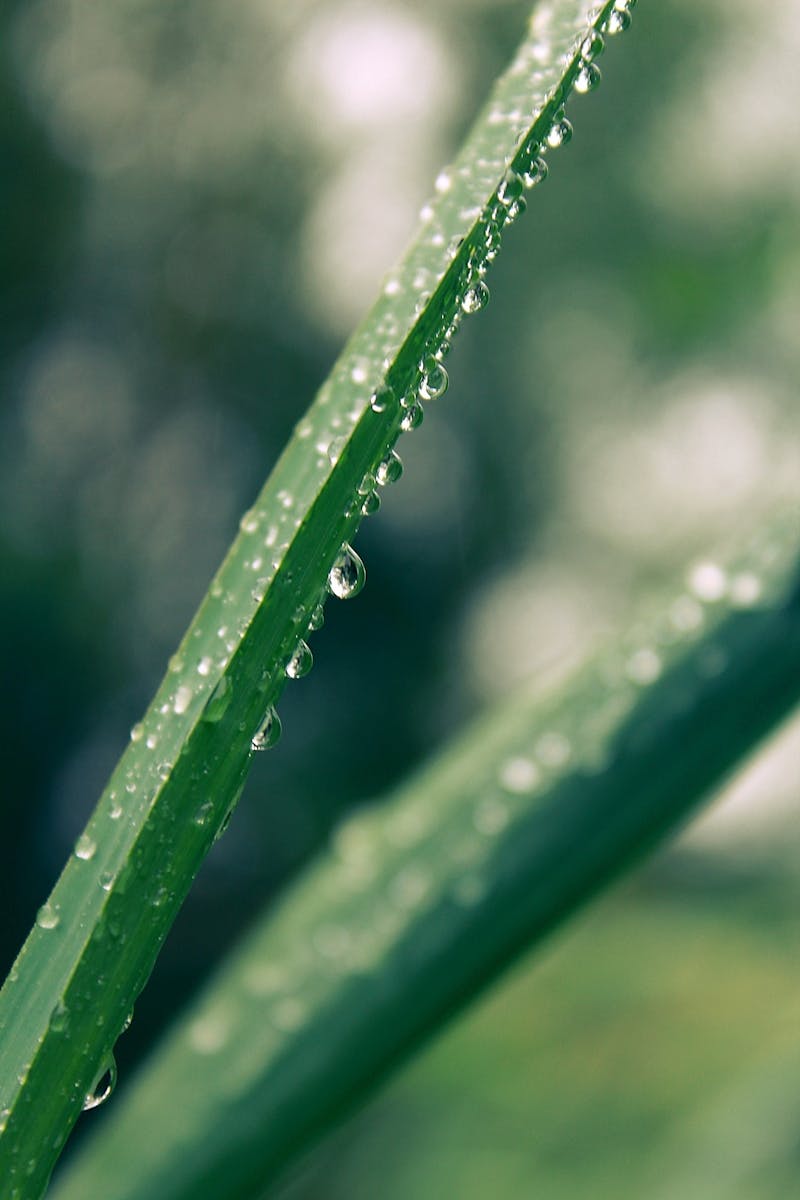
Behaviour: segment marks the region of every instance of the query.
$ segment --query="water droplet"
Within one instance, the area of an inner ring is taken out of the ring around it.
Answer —
[[[148,749],[152,750],[156,748],[158,744],[158,734],[152,733],[147,736],[145,744]]]
[[[537,156],[532,158],[529,164],[521,173],[521,177],[525,187],[530,189],[536,186],[542,182],[547,178],[549,168],[546,162],[542,157]]]
[[[580,48],[580,53],[582,58],[588,61],[592,61],[600,55],[604,48],[604,41],[602,35],[596,30],[592,30],[583,41]]]
[[[536,787],[540,779],[540,771],[532,759],[522,756],[516,756],[506,761],[502,766],[499,773],[499,782],[506,791],[516,794],[526,794],[532,792]]]
[[[380,496],[377,491],[372,491],[365,496],[361,506],[361,514],[366,517],[374,515],[379,510],[381,502]]]
[[[192,698],[192,689],[187,685],[181,685],[177,690],[173,703],[173,712],[178,715],[185,713],[188,708]]]
[[[48,902],[38,909],[36,920],[36,924],[44,930],[51,930],[57,927],[61,918],[54,906]]]
[[[390,451],[386,457],[379,465],[375,474],[375,480],[378,485],[382,487],[395,482],[401,477],[403,470],[403,464],[398,454],[394,451]]]
[[[85,832],[78,838],[74,848],[75,855],[79,860],[88,861],[92,859],[97,849],[95,841]]]
[[[202,720],[212,724],[217,723],[225,713],[231,701],[233,690],[229,676],[222,676],[210,696],[202,713]]]
[[[433,358],[423,364],[423,374],[418,389],[420,399],[427,401],[439,398],[446,392],[449,381],[447,372],[443,365]]]
[[[388,384],[384,382],[376,390],[371,397],[370,404],[373,411],[377,413],[381,413],[395,406],[397,402],[396,396],[393,388]]]
[[[308,628],[310,632],[315,632],[322,628],[325,619],[324,610],[324,599],[313,610],[309,619]]]
[[[728,583],[726,574],[715,562],[705,561],[697,564],[691,569],[688,582],[691,589],[700,600],[713,603],[722,599],[726,594]]]
[[[305,641],[301,639],[298,643],[293,653],[285,666],[285,674],[292,679],[300,679],[311,671],[313,664],[313,653]]]
[[[347,439],[344,437],[337,437],[330,442],[327,448],[327,455],[329,462],[333,465],[338,461],[347,444]]]
[[[547,143],[550,148],[554,149],[566,144],[571,140],[573,132],[572,126],[568,119],[562,117],[556,120],[551,127],[546,138]]]
[[[240,528],[242,532],[249,533],[253,533],[257,531],[259,526],[259,517],[252,509],[243,515],[240,521]]]
[[[610,13],[604,26],[605,33],[613,36],[626,31],[630,28],[632,18],[630,13],[627,8],[616,8]]]
[[[452,184],[451,176],[445,171],[441,171],[436,178],[434,186],[436,191],[441,194],[449,191]]]
[[[418,428],[421,424],[424,418],[424,410],[421,404],[415,403],[408,408],[400,424],[400,428],[402,432],[409,432]]]
[[[497,192],[497,198],[500,204],[508,207],[521,196],[523,189],[523,183],[519,175],[513,171],[509,171],[499,185]]]
[[[375,489],[375,476],[370,472],[366,472],[358,486],[358,491],[361,496],[365,496]]]
[[[601,73],[598,67],[594,63],[586,61],[582,65],[575,79],[574,87],[576,92],[580,94],[586,94],[598,87],[601,81]]]
[[[278,743],[282,730],[281,722],[277,712],[273,706],[267,710],[264,721],[252,740],[251,747],[253,751],[264,751],[272,748]]]
[[[470,315],[480,311],[488,304],[490,296],[489,289],[483,281],[479,281],[466,290],[460,305],[466,315]]]
[[[144,732],[144,727],[142,722],[138,722],[130,729],[130,740],[133,742],[137,742],[142,739]]]
[[[328,590],[339,599],[350,599],[357,595],[363,588],[366,578],[366,571],[362,560],[349,544],[345,543],[331,568],[328,578]],[[380,468],[376,478],[379,483]]]
[[[49,1023],[50,1029],[55,1032],[63,1032],[68,1028],[69,1022],[69,1011],[63,1000],[59,1000],[54,1007],[51,1012]]]
[[[197,668],[197,672],[202,676],[207,677],[210,673],[212,666],[212,659],[207,656],[203,656],[199,662]]]
[[[134,1013],[134,1009],[132,1008],[127,1015],[124,1021],[120,1031],[120,1035],[125,1033],[130,1027],[133,1021]]]
[[[104,891],[110,891],[112,887],[114,878],[113,873],[106,871],[100,876],[100,885]]]
[[[104,1062],[98,1075],[84,1100],[83,1111],[94,1109],[106,1101],[114,1089],[117,1079],[117,1068],[113,1054],[110,1054]]]

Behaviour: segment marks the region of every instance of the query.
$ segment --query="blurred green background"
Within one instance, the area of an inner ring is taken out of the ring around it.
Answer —
[[[5,831],[0,860],[3,966],[8,968],[248,504],[414,226],[417,211],[522,32],[529,5],[510,1],[193,0],[29,1],[2,8],[0,146],[3,194],[0,457],[0,598]],[[429,406],[423,431],[404,442],[405,478],[358,537],[370,584],[355,604],[330,608],[311,678],[286,690],[280,751],[260,757],[230,829],[206,862],[117,1053],[122,1080],[251,918],[322,843],[341,813],[376,795],[468,718],[540,670],[559,671],[628,619],[642,598],[775,505],[800,501],[796,380],[800,363],[800,15],[791,0],[642,0],[630,32],[607,47],[601,91],[573,103],[574,143],[551,156],[551,177],[512,232],[490,279],[492,304],[456,341],[448,396]],[[794,1194],[800,1158],[800,960],[798,956],[800,723],[793,721],[722,796],[710,814],[497,989],[411,1066],[286,1187],[293,1200],[415,1197],[729,1197],[762,1200]],[[83,1117],[74,1140],[104,1119]]]

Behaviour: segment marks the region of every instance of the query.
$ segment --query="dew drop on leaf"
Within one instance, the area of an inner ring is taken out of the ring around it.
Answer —
[[[350,599],[357,595],[363,588],[366,578],[366,571],[362,560],[349,544],[345,543],[331,568],[328,578],[328,590],[339,599]],[[380,469],[376,477],[380,483],[379,477]]]
[[[415,402],[406,412],[400,424],[400,428],[402,432],[409,432],[418,428],[424,419],[424,410],[421,404]]]
[[[36,923],[42,930],[50,930],[54,929],[59,925],[60,917],[55,907],[48,902],[37,911]]]
[[[282,730],[281,721],[275,708],[271,706],[267,711],[263,722],[258,731],[254,736],[251,743],[252,751],[264,751],[272,748],[278,743]]]
[[[439,398],[446,392],[449,382],[447,372],[443,365],[432,358],[424,364],[422,378],[419,385],[418,392],[420,399],[427,401]]]
[[[285,675],[292,679],[300,679],[311,671],[313,664],[313,653],[305,641],[301,639],[298,643],[293,653],[285,666]]]
[[[390,385],[383,383],[376,390],[371,397],[370,404],[373,411],[377,413],[381,413],[396,405],[396,398],[394,390]]]
[[[229,705],[232,697],[232,685],[229,676],[222,676],[208,699],[202,715],[202,720],[208,723],[215,723],[221,720]]]
[[[376,483],[382,487],[395,482],[401,477],[403,469],[402,461],[395,451],[390,451],[389,453],[379,465],[376,471],[375,476]]]
[[[577,93],[582,94],[586,94],[598,87],[601,81],[601,74],[599,68],[594,64],[590,62],[584,62],[576,76],[574,86]]]
[[[75,855],[79,860],[88,861],[92,859],[96,851],[96,843],[85,831],[78,839],[75,845],[74,850]]]
[[[461,302],[461,309],[468,315],[481,311],[488,304],[490,296],[488,287],[483,281],[479,281],[466,290]]]
[[[113,1054],[110,1054],[104,1062],[99,1074],[86,1096],[83,1103],[83,1112],[93,1109],[104,1103],[109,1097],[113,1091],[117,1080],[117,1068]]]

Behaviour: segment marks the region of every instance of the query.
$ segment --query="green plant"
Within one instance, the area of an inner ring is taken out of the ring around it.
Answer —
[[[345,353],[330,385],[300,428],[243,529],[19,963],[17,979],[4,995],[9,1049],[2,1060],[3,1079],[11,1081],[6,1107],[10,1109],[2,1153],[15,1158],[15,1186],[36,1195],[48,1175],[53,1155],[41,1151],[55,1139],[64,1138],[134,1001],[195,871],[234,804],[246,770],[253,734],[271,740],[278,728],[272,708],[283,683],[285,663],[296,676],[310,663],[305,650],[295,657],[309,623],[318,624],[317,612],[331,566],[335,594],[354,592],[362,582],[358,561],[348,553],[336,567],[333,562],[363,515],[375,506],[373,476],[386,483],[399,470],[391,444],[404,423],[409,429],[420,419],[415,394],[439,392],[447,379],[437,359],[456,315],[480,307],[487,297],[479,273],[487,257],[494,255],[503,225],[521,207],[516,176],[501,180],[509,165],[535,181],[543,175],[535,153],[545,135],[555,144],[569,135],[558,111],[573,83],[589,88],[595,75],[574,52],[564,69],[559,53],[588,34],[584,5],[562,4],[552,51],[538,84],[542,110],[532,128],[528,118],[502,119],[531,104],[526,75],[512,73],[501,86],[495,106],[477,128],[400,275]],[[608,5],[594,19],[625,23]],[[434,290],[417,313],[420,286]],[[430,282],[416,285],[417,272],[431,271]],[[468,179],[458,174],[459,163],[471,166]],[[69,1079],[68,1087],[53,1088],[53,1080]],[[26,1184],[16,1181],[34,1164]],[[101,1037],[95,1019],[103,1015]]]

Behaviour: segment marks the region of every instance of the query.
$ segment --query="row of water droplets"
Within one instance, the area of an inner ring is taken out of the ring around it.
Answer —
[[[419,428],[424,419],[424,405],[445,395],[449,381],[445,360],[464,317],[483,311],[491,297],[484,277],[500,249],[504,232],[527,207],[524,193],[546,180],[548,169],[545,155],[570,141],[573,128],[560,107],[544,135],[535,132],[526,140],[490,201],[482,210],[459,213],[460,218],[477,215],[476,229],[454,283],[456,304],[442,305],[443,315],[429,332],[412,372],[404,372],[404,385],[398,388],[387,377],[371,392],[369,403],[373,414],[396,416],[395,439]],[[357,526],[361,518],[375,515],[381,506],[380,490],[400,479],[404,466],[392,443],[374,471],[366,473],[358,486],[355,505],[348,513]],[[361,591],[365,578],[364,564],[350,544],[345,542],[328,575],[327,592],[345,600]],[[601,75],[595,61],[604,48],[602,33],[594,28],[586,35],[584,25],[572,86],[581,95],[598,87]],[[295,680],[309,674],[314,658],[305,637],[300,638],[285,666],[286,677]],[[278,742],[282,723],[273,705],[252,740],[252,750],[267,750]],[[628,29],[636,0],[617,0],[602,25],[602,32],[613,35]],[[420,267],[411,281],[418,294],[415,315],[421,317],[430,302],[431,292],[425,288],[431,273]],[[335,465],[347,443],[346,428],[317,447]],[[435,206],[426,204],[421,213],[422,220],[431,224],[429,239],[432,246],[445,247],[444,230],[435,223]],[[356,358],[349,369],[349,383],[362,384],[368,378],[369,360]],[[387,339],[397,336],[399,325],[386,313],[377,329]],[[450,191],[454,179],[444,170],[436,179],[435,189],[440,199]],[[455,237],[444,250],[450,264],[458,257],[465,239]],[[323,596],[312,614],[308,632],[318,630],[323,620]],[[403,291],[399,277],[389,278],[383,292],[389,299]],[[302,422],[297,431],[301,438],[312,435],[311,422]],[[362,412],[357,406],[349,416],[354,425]],[[497,164],[488,161],[478,165],[492,172]],[[570,63],[576,54],[573,50],[567,57]]]

